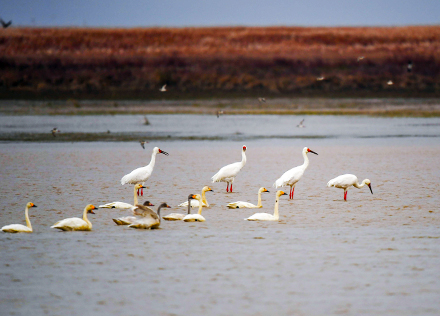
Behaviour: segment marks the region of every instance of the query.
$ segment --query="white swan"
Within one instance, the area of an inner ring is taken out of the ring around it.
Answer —
[[[164,203],[160,204],[156,213],[153,211],[147,211],[142,214],[142,218],[140,218],[136,221],[128,226],[128,227],[132,228],[141,229],[155,229],[159,228],[161,220],[160,219],[160,211],[162,207],[170,208],[170,207],[167,203]]]
[[[185,214],[177,213],[172,213],[161,217],[164,219],[170,221],[183,220],[186,215]],[[190,213],[193,197],[195,195],[191,194],[188,196],[188,200],[186,204],[186,205],[188,209],[188,213],[186,214],[190,214]]]
[[[273,184],[275,188],[286,186],[290,186],[290,190],[289,199],[293,199],[295,184],[300,180],[309,164],[309,160],[307,156],[308,152],[318,155],[317,153],[313,151],[306,147],[304,147],[302,151],[302,156],[303,154],[304,161],[303,165],[298,166],[287,171]]]
[[[264,192],[269,192],[266,188],[262,187],[261,187],[258,192],[258,201],[257,205],[252,204],[252,203],[240,201],[229,203],[228,202],[227,207],[232,209],[239,208],[262,208],[261,197],[261,193]]]
[[[232,193],[232,185],[236,176],[241,169],[243,168],[246,163],[246,157],[245,153],[247,148],[244,144],[242,150],[242,160],[243,161],[230,164],[223,167],[211,178],[213,183],[216,182],[227,182],[227,187],[226,192],[229,192],[229,183],[231,183],[230,193],[231,191]]]
[[[358,179],[355,175],[351,174],[345,174],[337,177],[329,181],[327,184],[328,187],[334,187],[344,189],[344,199],[346,202],[347,198],[347,191],[349,187],[353,186],[359,189],[366,185],[368,186],[372,194],[373,194],[371,186],[371,183],[369,179],[364,179],[361,184],[358,183]]]
[[[198,213],[196,214],[190,214],[186,215],[183,219],[183,221],[188,222],[193,222],[197,221],[200,222],[204,222],[205,220],[205,218],[201,215],[203,206],[202,207],[202,203],[200,203],[199,206]],[[198,194],[192,196],[193,199],[197,199],[200,202],[201,202],[201,196]]]
[[[288,195],[282,191],[277,191],[276,196],[274,211],[273,215],[266,213],[258,213],[254,214],[248,218],[244,219],[246,220],[253,221],[278,221],[279,219],[279,214],[278,210],[279,204],[279,199],[281,195]]]
[[[125,217],[115,218],[111,219],[118,225],[129,225],[133,223],[139,219],[139,217],[133,216],[127,216]],[[154,211],[147,206],[155,206],[152,204],[148,201],[147,201],[142,204],[144,205],[138,205],[134,206],[131,210],[133,213],[133,215],[139,215],[144,212],[145,207],[146,208],[152,211]],[[141,208],[140,209],[140,210],[137,209]]]
[[[88,231],[92,230],[92,223],[88,220],[87,215],[89,213],[94,214],[96,214],[92,211],[97,208],[94,205],[90,204],[84,208],[83,214],[83,218],[82,219],[78,218],[68,218],[57,222],[50,228],[56,228],[65,231]]]
[[[32,233],[33,231],[29,217],[28,212],[30,207],[37,207],[36,205],[31,202],[27,202],[25,210],[25,214],[26,226],[25,226],[21,224],[12,224],[4,226],[0,229],[4,232],[9,233],[18,233],[22,232],[27,233]]]
[[[147,166],[138,168],[134,170],[130,173],[122,177],[121,182],[122,185],[129,184],[136,184],[140,183],[143,185],[148,179],[151,175],[153,171],[155,163],[156,156],[159,152],[165,155],[169,155],[167,152],[163,151],[157,147],[156,146],[153,150],[150,162]],[[143,189],[141,189],[141,195],[143,195]]]
[[[125,209],[129,210],[133,210],[139,203],[138,202],[137,193],[139,189],[141,189],[146,188],[141,184],[136,184],[134,187],[134,201],[133,205],[123,202],[113,202],[102,205],[99,205],[99,208],[112,208],[124,210]]]
[[[202,201],[202,206],[205,207],[210,207],[208,202],[207,201],[205,193],[208,191],[210,191],[214,192],[210,187],[206,186],[204,187],[203,188],[201,193]],[[188,201],[186,201],[178,205],[180,207],[187,207],[190,200],[191,207],[199,207],[199,201],[194,199],[188,199]]]

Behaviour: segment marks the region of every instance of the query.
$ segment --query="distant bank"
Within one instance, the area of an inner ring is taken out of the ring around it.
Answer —
[[[141,100],[186,100],[236,98],[354,97],[358,98],[385,97],[440,97],[440,26],[411,26],[407,27],[338,27],[334,28],[276,27],[161,28],[121,29],[65,28],[8,28],[0,31],[0,99],[64,100],[68,99]],[[167,91],[158,91],[165,84]]]

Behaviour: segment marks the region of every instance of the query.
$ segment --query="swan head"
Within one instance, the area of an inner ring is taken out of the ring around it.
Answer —
[[[305,147],[303,150],[303,152],[308,153],[310,152],[316,155],[319,155],[317,153],[313,151],[309,148]]]
[[[193,199],[195,199],[195,195],[193,194],[189,194],[188,199],[188,200]]]
[[[210,191],[214,192],[210,187],[206,186],[204,187],[203,187],[202,191],[205,192]]]
[[[167,204],[168,203],[163,202],[165,203],[160,204],[159,208],[170,208],[172,207]]]
[[[34,203],[30,202],[29,201],[26,205],[27,208],[36,207],[37,207]]]
[[[96,213],[92,210],[97,209],[94,205],[90,204],[86,206],[87,213],[95,214]]]
[[[165,155],[169,155],[168,153],[162,150],[157,147],[156,146],[153,150],[156,154],[160,153]]]
[[[371,181],[368,179],[363,180],[363,182],[369,187],[371,194],[373,194],[371,186]]]
[[[135,190],[141,189],[142,188],[146,188],[141,184],[136,184],[135,186]]]
[[[142,204],[145,206],[154,206],[154,203],[153,205],[150,201],[146,201]]]
[[[282,195],[288,195],[283,191],[279,190],[279,192],[278,190],[276,196],[279,197]]]
[[[200,199],[202,199],[200,194],[194,194],[196,195],[192,195],[192,199],[196,199],[200,201],[202,200]]]
[[[264,192],[268,192],[269,194],[269,192],[266,188],[262,187],[259,189],[259,193]]]
[[[247,149],[246,145],[243,145],[242,150],[244,153]]]

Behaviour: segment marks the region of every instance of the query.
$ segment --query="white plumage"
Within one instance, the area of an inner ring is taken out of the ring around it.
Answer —
[[[349,187],[353,186],[359,189],[366,185],[368,186],[372,194],[373,194],[371,186],[371,183],[369,179],[364,179],[361,184],[358,183],[358,179],[355,175],[351,174],[345,174],[337,177],[331,180],[327,183],[327,187],[333,187],[340,188],[344,190],[344,199],[346,202],[347,198],[347,191]]]
[[[82,219],[78,218],[68,218],[60,221],[54,224],[51,228],[56,228],[65,231],[88,231],[92,230],[92,223],[88,220],[87,215],[87,213],[95,214],[92,210],[97,208],[93,205],[89,204],[84,209],[83,213],[83,217]]]
[[[102,205],[99,205],[99,208],[112,208],[124,210],[133,210],[139,203],[138,204],[137,191],[140,189],[146,188],[141,184],[136,184],[134,187],[134,203],[132,204],[127,203],[123,202],[113,202]]]
[[[137,215],[136,216],[128,216],[117,218],[113,218],[112,220],[118,225],[129,225],[135,222],[139,219],[139,217],[135,217],[141,215],[141,216],[149,212],[155,212],[148,206],[154,206],[150,201],[146,201],[141,205],[136,204],[135,206],[131,206],[130,210],[132,211],[133,215]]]
[[[162,203],[158,208],[157,213],[151,210],[146,210],[142,215],[142,217],[137,220],[128,226],[128,227],[132,228],[141,229],[155,229],[159,228],[161,221],[160,212],[162,207],[170,208],[170,206],[166,203]]]
[[[208,191],[213,191],[210,187],[206,186],[204,187],[203,187],[201,192],[202,202],[201,202],[203,207],[209,207],[209,203],[207,201],[205,193]],[[200,202],[197,200],[193,199],[189,199],[189,200],[182,203],[177,206],[182,207],[187,207],[188,205],[188,201],[190,201],[191,208],[192,207],[199,207]]]
[[[246,220],[251,221],[278,221],[279,219],[279,210],[278,212],[279,204],[279,199],[281,195],[288,195],[281,190],[276,192],[276,198],[274,210],[274,214],[262,213],[258,213],[254,214],[248,218],[244,219]]]
[[[199,205],[198,213],[196,214],[190,214],[188,213],[183,219],[183,221],[188,222],[204,222],[205,220],[205,218],[201,215],[203,207],[201,203],[201,195],[197,194],[196,195],[192,195],[191,199],[196,199],[200,202]],[[188,211],[189,213],[189,209],[188,207]]]
[[[9,233],[22,233],[20,232],[27,233],[32,233],[33,231],[29,217],[28,212],[30,207],[37,207],[36,205],[29,201],[26,205],[25,212],[25,217],[26,223],[27,225],[25,226],[21,224],[12,224],[4,226],[0,229],[4,232]]]
[[[264,192],[269,192],[266,188],[262,187],[261,187],[258,192],[258,201],[257,205],[252,204],[252,203],[240,201],[228,203],[227,206],[227,207],[232,209],[239,208],[262,208],[261,197],[261,193]]]
[[[308,152],[318,155],[317,153],[313,151],[306,147],[303,147],[302,154],[305,162],[301,165],[291,169],[285,172],[274,184],[275,188],[286,186],[290,186],[290,190],[289,199],[293,199],[295,184],[300,180],[309,164],[309,160],[307,156]]]
[[[232,185],[236,176],[246,163],[246,157],[245,152],[247,148],[245,145],[242,148],[242,161],[240,162],[233,163],[223,167],[211,178],[213,183],[216,182],[227,182],[227,187],[226,191],[229,192],[229,183],[231,183],[230,193],[231,191],[232,193]]]
[[[128,174],[123,177],[122,176],[121,183],[122,185],[129,184],[140,184],[144,185],[144,184],[152,174],[154,168],[156,156],[159,152],[163,154],[168,155],[168,153],[164,151],[163,151],[157,147],[156,146],[153,150],[150,162],[147,166],[138,168],[134,170]]]

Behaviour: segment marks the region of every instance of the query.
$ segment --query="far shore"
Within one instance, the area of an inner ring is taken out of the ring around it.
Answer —
[[[5,115],[130,115],[137,114],[141,115],[156,114],[196,114],[215,115],[219,110],[223,111],[223,115],[342,115],[360,115],[394,117],[440,117],[440,98],[377,98],[367,99],[345,98],[291,98],[269,99],[262,103],[257,99],[246,99],[187,100],[181,101],[171,101],[167,100],[157,101],[116,101],[84,100],[44,101],[4,100],[0,101],[0,114]]]

